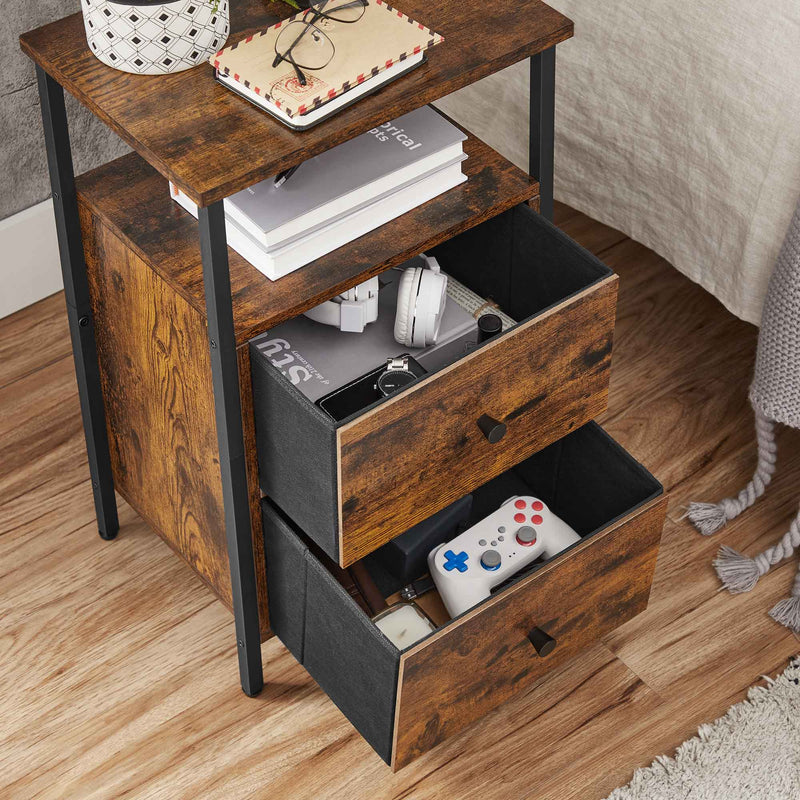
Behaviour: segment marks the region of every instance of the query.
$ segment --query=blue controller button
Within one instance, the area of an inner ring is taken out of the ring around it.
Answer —
[[[451,571],[455,569],[462,573],[467,571],[468,567],[466,563],[469,555],[463,551],[457,554],[451,550],[447,550],[444,554],[445,559],[444,568],[447,571]]]
[[[501,565],[501,556],[496,550],[487,550],[482,555],[480,564],[486,571],[495,571],[499,569]]]

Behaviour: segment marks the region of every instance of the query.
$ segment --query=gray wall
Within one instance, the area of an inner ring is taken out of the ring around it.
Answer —
[[[47,198],[50,194],[46,166],[39,105],[33,64],[20,50],[18,38],[21,33],[80,10],[79,0],[0,0],[3,20],[0,26],[0,220]],[[68,107],[76,174],[121,155],[127,148],[115,135],[68,96]]]

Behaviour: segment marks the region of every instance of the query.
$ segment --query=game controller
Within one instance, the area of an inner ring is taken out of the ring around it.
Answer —
[[[551,558],[581,539],[572,528],[550,511],[542,501],[534,497],[520,496],[510,498],[496,511],[454,539],[432,550],[428,556],[429,571],[447,610],[453,618],[490,596],[490,590],[541,556]]]

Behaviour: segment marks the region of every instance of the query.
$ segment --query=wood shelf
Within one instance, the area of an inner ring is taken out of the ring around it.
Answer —
[[[86,43],[81,13],[68,17],[21,36],[21,46],[30,57],[124,139],[161,174],[171,179],[199,205],[208,205],[340,143],[569,38],[574,28],[570,20],[538,0],[495,0],[490,3],[466,3],[461,0],[445,0],[432,4],[417,0],[403,0],[402,10],[445,36],[445,41],[430,52],[429,63],[307,132],[294,132],[215,82],[209,65],[167,76],[134,76],[106,67],[92,55]],[[286,17],[291,10],[286,4],[259,0],[236,0],[232,5],[232,43],[268,23],[268,17]]]
[[[406,259],[538,194],[538,183],[475,137],[470,137],[463,145],[469,157],[462,165],[468,181],[302,268],[273,283],[233,250],[229,249],[234,318],[237,346],[253,337],[335,295],[358,282],[398,264]],[[166,180],[136,154],[130,154],[77,178],[79,201],[110,226],[147,264],[205,317],[206,313],[202,266],[197,221],[170,198]]]

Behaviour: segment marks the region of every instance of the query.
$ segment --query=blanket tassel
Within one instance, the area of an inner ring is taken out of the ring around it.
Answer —
[[[691,502],[685,515],[702,535],[712,535],[754,503],[762,495],[769,484],[775,471],[776,460],[775,423],[757,412],[756,417],[756,430],[758,450],[758,462],[756,470],[750,482],[735,498],[725,498],[718,503]]]

